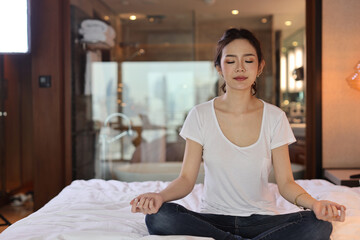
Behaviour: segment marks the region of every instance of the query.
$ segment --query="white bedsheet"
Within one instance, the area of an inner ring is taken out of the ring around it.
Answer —
[[[94,180],[89,181],[77,180],[67,187],[57,196],[39,210],[9,227],[0,235],[0,240],[43,240],[47,239],[70,240],[91,240],[99,239],[103,240],[134,239],[150,240],[161,239],[181,240],[186,239],[192,240],[209,239],[189,236],[149,236],[144,221],[144,215],[139,213],[135,214],[130,212],[129,201],[142,192],[159,191],[167,186],[168,182],[153,181],[149,182],[135,182],[129,183],[117,181]],[[332,240],[349,240],[360,239],[360,188],[351,188],[335,185],[323,180],[298,180],[297,182],[309,192],[314,198],[332,200],[345,205],[347,209],[347,217],[345,223],[333,222],[334,230],[331,236]],[[203,189],[203,184],[197,184],[192,193],[182,200],[175,201],[189,209],[197,211]],[[289,213],[300,210],[285,200],[280,196],[276,185],[271,183],[270,187],[277,196],[277,205],[285,206]]]

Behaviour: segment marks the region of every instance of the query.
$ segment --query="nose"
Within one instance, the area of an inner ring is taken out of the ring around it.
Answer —
[[[244,67],[240,62],[235,70],[237,72],[245,72],[245,68]]]

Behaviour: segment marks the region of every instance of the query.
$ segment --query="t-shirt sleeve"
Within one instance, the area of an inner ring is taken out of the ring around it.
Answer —
[[[285,113],[283,112],[276,123],[274,128],[272,130],[271,145],[271,149],[273,149],[282,146],[282,145],[294,143],[296,140],[288,120]]]
[[[203,135],[201,131],[202,127],[201,123],[200,122],[199,115],[195,107],[191,109],[191,110],[188,114],[181,129],[180,133],[179,133],[182,138],[192,140],[202,145],[203,145]]]

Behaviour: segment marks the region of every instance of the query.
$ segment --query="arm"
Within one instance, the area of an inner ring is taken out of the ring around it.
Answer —
[[[272,150],[272,159],[274,168],[275,176],[278,186],[280,194],[288,201],[297,205],[313,210],[317,218],[322,220],[329,221],[333,220],[338,221],[345,221],[345,206],[329,201],[319,200],[321,201],[316,200],[294,181],[289,157],[288,146],[287,144],[284,145],[279,147]],[[342,210],[339,215],[338,210]]]
[[[140,195],[131,201],[130,203],[132,206],[132,212],[141,212],[145,214],[149,214],[156,213],[163,203],[166,202],[176,200],[184,197],[190,193],[195,185],[199,170],[201,162],[202,156],[202,146],[198,143],[194,141],[187,139],[186,142],[184,157],[181,171],[179,177],[173,181],[163,190],[159,193],[147,193]]]

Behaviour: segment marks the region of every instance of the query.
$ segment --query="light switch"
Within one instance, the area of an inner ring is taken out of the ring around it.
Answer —
[[[42,88],[50,88],[51,86],[51,76],[39,76],[39,87]]]

